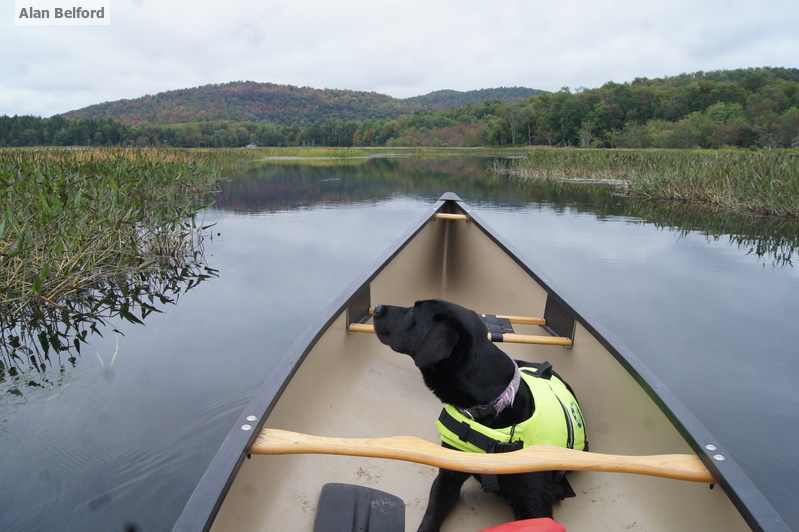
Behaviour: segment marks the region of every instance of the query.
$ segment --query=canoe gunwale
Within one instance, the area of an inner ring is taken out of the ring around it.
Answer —
[[[307,355],[314,347],[322,335],[341,313],[345,311],[368,290],[370,283],[384,268],[447,204],[460,199],[455,194],[445,194],[409,229],[399,237],[397,241],[374,262],[373,266],[355,280],[314,319],[280,359],[258,390],[231,430],[192,494],[173,528],[173,532],[184,531],[210,530],[214,520],[234,479],[266,421],[287,386]],[[245,425],[251,427],[248,431],[240,428]]]
[[[731,456],[672,391],[629,349],[551,280],[534,271],[515,249],[500,237],[454,193],[446,193],[439,198],[418,221],[402,234],[389,249],[382,253],[375,262],[321,311],[279,360],[239,417],[203,475],[174,526],[173,531],[209,531],[237,474],[265,423],[286,388],[308,354],[315,346],[323,334],[343,312],[348,312],[353,321],[359,321],[365,303],[368,309],[369,288],[372,281],[439,212],[468,214],[469,222],[447,221],[443,223],[473,223],[547,292],[547,307],[551,303],[578,322],[601,343],[636,381],[667,417],[702,461],[753,530],[777,531],[790,529]],[[572,337],[560,327],[551,333]],[[714,460],[714,455],[724,455],[724,461]]]
[[[521,254],[489,228],[479,215],[462,205],[463,210],[470,217],[470,221],[476,225],[499,247],[504,251],[529,275],[536,280],[547,293],[547,306],[553,300],[559,306],[568,310],[583,327],[601,343],[636,381],[672,423],[711,473],[753,530],[780,531],[791,531],[788,526],[748,476],[709,431],[665,383],[611,332],[591,317],[591,313],[570,298],[568,292],[560,288],[554,281],[542,277],[530,267],[530,263],[521,259]],[[722,460],[715,459],[718,455],[723,456]]]

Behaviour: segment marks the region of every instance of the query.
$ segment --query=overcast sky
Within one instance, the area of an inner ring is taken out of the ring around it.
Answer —
[[[227,0],[210,3],[193,0],[110,0],[111,24],[106,26],[17,26],[14,0],[0,1],[0,114],[48,116],[97,103],[207,84],[243,80],[314,87],[374,91],[397,97],[410,97],[442,89],[468,90],[505,86],[520,86],[555,91],[567,85],[570,89],[599,87],[608,81],[626,82],[638,77],[664,77],[689,72],[764,66],[799,67],[799,0],[617,0],[602,2],[595,0],[507,0],[495,3],[482,0]],[[82,5],[80,0],[60,0],[65,6]],[[35,6],[37,0],[26,0],[23,4]]]

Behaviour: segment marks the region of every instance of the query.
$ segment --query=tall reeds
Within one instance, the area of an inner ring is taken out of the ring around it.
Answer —
[[[44,304],[56,304],[58,299],[99,278],[129,267],[139,267],[159,258],[178,256],[183,250],[187,229],[184,224],[194,211],[196,194],[214,187],[217,177],[211,167],[195,162],[186,152],[113,148],[77,150],[0,150],[0,196],[3,200],[2,220],[0,224],[0,271],[2,275],[0,302],[5,313],[23,300],[34,297]]]
[[[210,200],[208,192],[215,189],[226,168],[253,156],[241,150],[200,151],[122,148],[99,149],[0,149],[0,325],[4,350],[24,349],[22,336],[35,322],[49,323],[55,315],[69,329],[68,319],[85,319],[84,311],[72,312],[79,307],[73,300],[82,293],[114,283],[125,287],[113,279],[193,262],[204,229],[195,225],[193,215]],[[58,336],[40,331],[36,334],[44,351],[61,347]],[[128,320],[132,315],[124,306],[117,313]]]
[[[526,156],[509,167],[497,167],[495,173],[508,173],[529,179],[594,179],[605,180],[620,185],[624,193],[645,198],[677,200],[787,217],[799,217],[799,150],[776,150],[752,151],[734,150],[700,151],[652,150],[532,149]]]

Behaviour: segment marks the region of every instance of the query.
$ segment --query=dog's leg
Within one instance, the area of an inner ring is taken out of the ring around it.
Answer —
[[[438,474],[431,487],[428,505],[421,523],[417,532],[438,532],[445,518],[451,511],[459,499],[460,491],[463,484],[471,474],[443,469],[440,469]]]
[[[501,493],[512,509],[516,520],[520,520],[546,517],[553,518],[554,487],[553,474],[549,471],[532,473],[503,475],[498,476]]]

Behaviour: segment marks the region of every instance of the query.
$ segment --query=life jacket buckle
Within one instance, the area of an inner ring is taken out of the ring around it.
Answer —
[[[523,440],[517,440],[513,442],[503,442],[495,440],[491,447],[487,452],[490,453],[500,453],[511,452],[522,449],[524,444]]]

